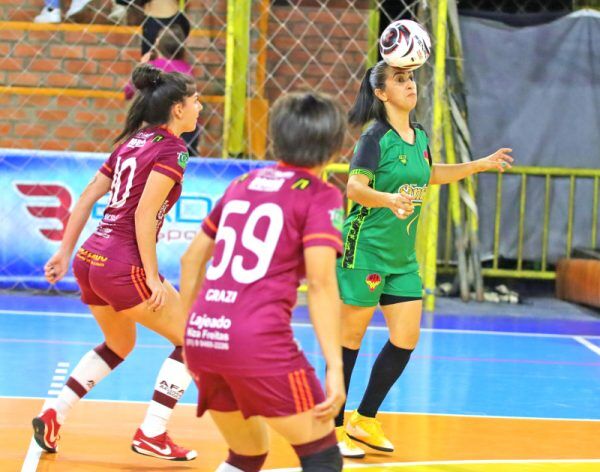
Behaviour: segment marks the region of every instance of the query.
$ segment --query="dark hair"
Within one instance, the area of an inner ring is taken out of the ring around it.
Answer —
[[[183,101],[187,97],[196,93],[196,85],[192,77],[178,72],[166,73],[149,64],[142,64],[134,69],[132,76],[132,82],[138,91],[128,111],[124,128],[119,136],[115,139],[115,143],[139,130],[144,122],[150,125],[160,125],[168,123],[172,106]]]
[[[388,73],[388,69],[393,69],[383,61],[379,61],[375,66],[367,70],[361,83],[359,92],[353,105],[349,112],[349,123],[354,126],[360,125],[361,126],[373,119],[380,121],[387,121],[387,116],[384,103],[375,96],[374,91],[377,88],[385,90],[385,83]]]
[[[275,102],[271,111],[269,133],[275,155],[277,159],[289,164],[301,167],[313,167],[324,164],[336,153],[341,149],[346,129],[346,119],[345,114],[338,102],[327,95],[310,92],[291,93],[280,96]]]
[[[160,54],[162,56],[168,59],[174,59],[185,60],[186,50],[184,43],[185,41],[185,36],[181,26],[174,24],[166,27],[159,34],[156,45],[156,49]]]

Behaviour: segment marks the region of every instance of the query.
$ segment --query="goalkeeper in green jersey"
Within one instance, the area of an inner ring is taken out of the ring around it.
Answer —
[[[493,170],[503,171],[512,165],[511,149],[503,148],[484,158],[463,164],[432,164],[427,135],[420,125],[411,122],[409,115],[417,103],[417,87],[412,73],[393,68],[382,61],[366,72],[358,95],[349,115],[350,124],[360,126],[372,121],[372,125],[361,135],[352,158],[347,188],[348,198],[354,202],[343,228],[344,253],[338,264],[337,274],[342,302],[342,339],[345,383],[348,391],[350,379],[363,337],[377,305],[381,306],[389,331],[389,339],[375,361],[366,390],[359,407],[352,413],[344,429],[344,407],[336,419],[339,446],[345,457],[362,457],[366,454],[352,439],[379,451],[393,452],[394,448],[375,418],[381,403],[406,366],[419,338],[422,307],[422,284],[416,258],[415,241],[422,202],[429,185],[455,182],[476,173]]]

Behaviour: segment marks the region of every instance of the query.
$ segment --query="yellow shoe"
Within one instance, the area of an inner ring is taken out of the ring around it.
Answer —
[[[336,427],[336,434],[341,455],[347,458],[354,458],[356,459],[365,457],[365,451],[356,445],[348,436],[345,431],[343,426],[339,426],[341,427]]]
[[[355,410],[351,416],[346,426],[345,430],[348,436],[352,439],[368,446],[376,450],[386,452],[394,452],[394,446],[385,436],[380,422],[375,419],[361,415]]]

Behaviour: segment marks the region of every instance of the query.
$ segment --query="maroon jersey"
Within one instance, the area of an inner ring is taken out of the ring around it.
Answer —
[[[107,256],[114,260],[142,267],[135,232],[135,212],[151,170],[159,172],[174,180],[175,184],[167,196],[156,217],[156,234],[158,235],[165,216],[181,195],[181,184],[188,157],[186,146],[183,140],[160,127],[152,127],[140,131],[117,148],[100,168],[100,172],[112,179],[110,198],[102,219],[95,232],[82,246],[89,251]]]
[[[298,285],[304,276],[305,264],[302,250],[311,246],[330,246],[341,255],[342,247],[340,229],[343,221],[342,198],[340,191],[304,169],[280,165],[252,171],[233,182],[202,225],[202,230],[216,242],[212,264],[207,268],[205,281],[188,320],[186,331],[186,355],[191,354],[188,363],[203,371],[244,375],[267,375],[287,372],[292,364],[300,362],[304,356],[294,340],[291,325],[291,312],[296,302]]]

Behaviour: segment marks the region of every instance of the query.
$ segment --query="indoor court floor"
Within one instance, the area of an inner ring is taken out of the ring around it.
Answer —
[[[397,451],[393,453],[369,453],[365,459],[345,462],[346,468],[367,471],[445,472],[600,471],[600,317],[590,316],[584,319],[546,318],[512,318],[501,315],[503,306],[493,307],[499,315],[440,314],[424,317],[421,340],[405,373],[384,402],[380,418]],[[0,471],[101,471],[214,470],[226,455],[226,447],[209,417],[195,418],[196,388],[191,386],[176,409],[168,431],[178,443],[198,450],[198,458],[191,462],[168,462],[134,454],[130,449],[131,438],[143,417],[160,364],[172,349],[165,340],[140,327],[137,347],[127,360],[76,407],[63,428],[58,455],[42,453],[31,441],[31,421],[47,399],[55,396],[82,355],[103,341],[99,330],[85,306],[73,297],[0,295]],[[377,315],[365,338],[350,389],[347,410],[356,408],[368,379],[368,372],[387,336],[381,317]],[[304,350],[322,378],[325,368],[304,306],[294,312],[294,330]],[[273,433],[271,452],[264,469],[293,470],[299,465],[290,447]]]

